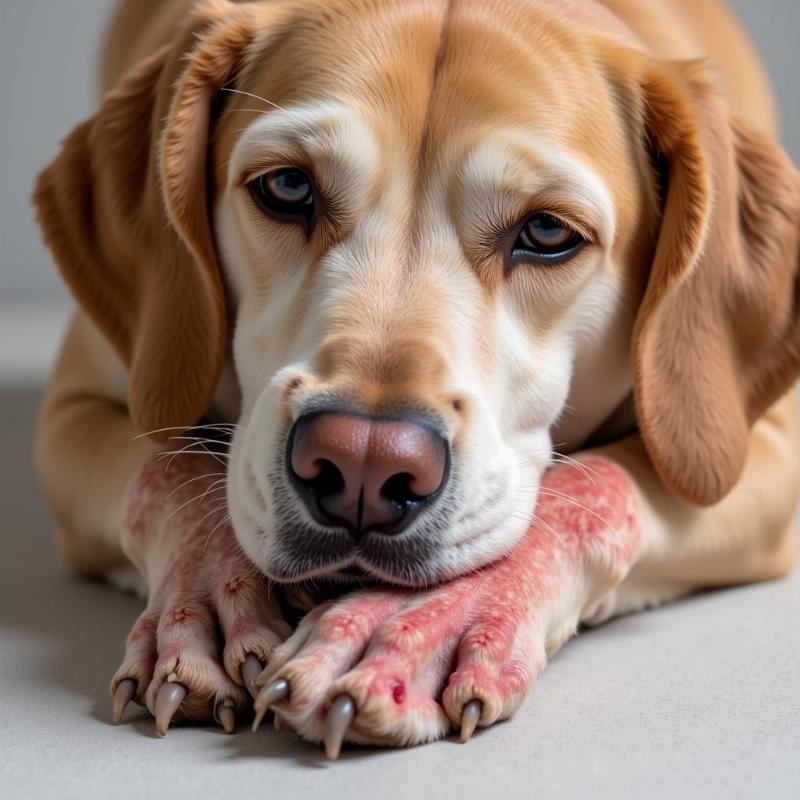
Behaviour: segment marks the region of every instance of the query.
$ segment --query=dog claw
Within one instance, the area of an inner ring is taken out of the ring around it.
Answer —
[[[460,741],[463,743],[467,742],[472,736],[480,719],[483,709],[482,701],[477,699],[473,699],[466,704],[462,710],[462,714],[460,732]]]
[[[280,732],[284,729],[284,724],[279,714],[275,713],[273,721],[274,728],[276,732]]]
[[[254,700],[258,694],[258,690],[255,684],[255,679],[263,672],[263,667],[259,659],[250,652],[246,657],[240,669],[243,684]]]
[[[335,699],[326,717],[324,727],[324,744],[327,757],[331,760],[336,760],[339,755],[344,737],[351,724],[355,714],[355,702],[350,695],[342,694]]]
[[[122,722],[124,711],[129,702],[133,699],[137,689],[137,682],[132,679],[123,679],[117,686],[113,695],[113,718],[115,723],[119,724]]]
[[[233,734],[235,727],[235,715],[233,707],[233,703],[230,699],[226,699],[217,704],[215,711],[215,718],[227,734]]]
[[[156,730],[160,736],[165,736],[172,718],[187,694],[187,690],[182,685],[175,683],[166,682],[159,688],[155,702],[155,718]]]
[[[287,699],[289,695],[289,685],[287,679],[279,678],[273,681],[262,688],[256,698],[254,706],[256,713],[252,728],[253,732],[257,731],[262,720],[270,706],[276,703]]]

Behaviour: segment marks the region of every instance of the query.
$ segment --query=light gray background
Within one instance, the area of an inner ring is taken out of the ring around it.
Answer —
[[[479,734],[467,747],[448,741],[408,751],[346,750],[339,764],[326,764],[318,749],[302,744],[291,733],[225,736],[213,728],[175,728],[165,740],[156,739],[150,719],[131,709],[129,725],[111,727],[107,683],[120,660],[125,634],[142,605],[105,586],[69,577],[52,550],[49,519],[34,489],[29,451],[30,432],[42,377],[62,324],[67,299],[35,229],[28,199],[35,174],[53,156],[59,140],[95,107],[95,53],[113,0],[0,0],[0,513],[0,797],[49,798],[235,797],[414,798],[637,798],[798,798],[800,787],[800,573],[783,581],[702,595],[661,610],[617,620],[568,644],[545,672],[524,708],[512,721]],[[800,0],[732,0],[756,41],[775,81],[784,118],[784,141],[800,162],[800,93],[798,89]]]

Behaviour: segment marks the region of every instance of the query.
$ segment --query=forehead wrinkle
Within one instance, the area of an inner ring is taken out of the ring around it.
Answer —
[[[436,119],[432,122],[443,139],[455,123],[462,122],[469,126],[477,119],[506,123],[511,119],[535,123],[537,130],[552,124],[557,132],[564,122],[582,114],[585,109],[577,108],[584,74],[592,62],[582,43],[564,27],[563,22],[548,15],[539,14],[532,8],[519,17],[520,6],[510,5],[517,13],[489,14],[490,9],[469,0],[463,0],[451,17],[447,58],[443,59],[441,79],[437,88]]]
[[[424,174],[424,163],[427,161],[431,138],[431,122],[438,81],[444,60],[448,37],[455,0],[447,0],[439,35],[439,39],[431,70],[428,86],[427,99],[420,132],[417,158],[414,162],[412,178],[413,193],[414,197],[420,197],[420,189]],[[422,212],[422,204],[418,202],[415,206],[410,228],[410,245],[408,249],[409,253],[415,253],[419,247],[420,232],[419,217]]]

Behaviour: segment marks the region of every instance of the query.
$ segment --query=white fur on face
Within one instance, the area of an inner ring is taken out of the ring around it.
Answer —
[[[588,329],[594,342],[614,327],[618,289],[606,270],[615,224],[613,204],[599,179],[575,158],[517,131],[502,131],[454,164],[435,166],[418,196],[412,196],[413,167],[396,154],[383,152],[377,134],[354,108],[330,102],[267,113],[244,131],[230,158],[228,184],[215,209],[216,233],[226,278],[236,310],[234,360],[242,394],[242,413],[231,450],[228,498],[233,523],[242,548],[259,568],[277,580],[301,580],[354,564],[385,581],[418,585],[463,573],[504,555],[519,539],[531,520],[540,476],[551,457],[551,431],[566,403],[577,346]],[[335,560],[321,561],[312,549],[288,566],[285,538],[300,528],[319,536],[326,533],[279,479],[287,430],[311,400],[323,393],[360,391],[358,383],[379,381],[365,366],[402,347],[410,332],[424,340],[444,365],[432,396],[414,398],[437,409],[447,405],[446,398],[459,398],[469,411],[465,415],[443,414],[453,448],[453,476],[446,527],[431,522],[438,509],[423,512],[404,534],[395,537],[398,563],[403,560],[403,542],[430,539],[425,557],[388,570],[355,546]],[[498,217],[514,223],[535,198],[574,210],[576,228],[590,231],[594,241],[561,276],[557,267],[531,281],[524,273],[501,280],[499,292],[488,292],[466,254],[474,251],[482,232]],[[298,227],[270,220],[255,208],[244,186],[245,181],[282,166],[312,163],[322,192],[335,192],[345,230],[321,254]],[[321,372],[322,352],[336,335],[352,343],[357,373]]]

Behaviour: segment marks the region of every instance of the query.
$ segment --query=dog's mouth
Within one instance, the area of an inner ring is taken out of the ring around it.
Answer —
[[[356,540],[346,528],[321,528],[311,522],[278,526],[270,563],[265,570],[270,578],[280,583],[294,583],[322,578],[342,582],[366,584],[379,582],[397,585],[419,587],[435,582],[438,576],[435,569],[439,547],[423,527],[414,532],[395,536],[371,531]]]
[[[334,578],[340,578],[347,581],[367,582],[375,579],[369,572],[356,563],[352,563],[339,569],[332,573]]]

